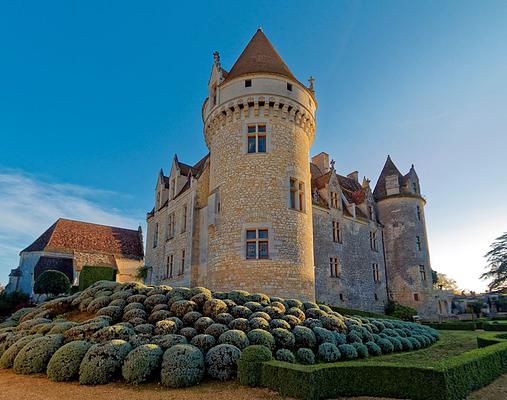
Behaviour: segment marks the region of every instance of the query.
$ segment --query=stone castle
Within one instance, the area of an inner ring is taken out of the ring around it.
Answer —
[[[229,72],[221,66],[219,54],[215,53],[208,89],[209,94],[202,107],[205,142],[210,152],[194,165],[183,164],[174,155],[169,176],[160,171],[155,191],[155,206],[147,215],[147,246],[145,262],[149,272],[147,281],[151,283],[190,286],[204,286],[219,290],[241,289],[289,298],[302,298],[339,306],[382,312],[388,299],[413,307],[423,316],[449,313],[448,305],[443,306],[432,288],[432,277],[424,213],[425,200],[421,195],[419,180],[413,166],[406,175],[401,174],[389,156],[373,191],[367,179],[359,183],[357,171],[344,176],[337,173],[327,153],[321,153],[308,160],[316,129],[316,102],[312,77],[307,86],[298,81],[273,47],[260,28],[255,34]]]

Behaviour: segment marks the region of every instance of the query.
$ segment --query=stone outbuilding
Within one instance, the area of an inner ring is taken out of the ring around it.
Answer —
[[[33,285],[38,276],[46,270],[57,270],[65,274],[73,285],[78,285],[80,272],[84,266],[91,267],[108,267],[116,270],[116,280],[121,282],[134,280],[138,267],[144,265],[144,258],[143,241],[141,228],[134,230],[95,224],[60,218],[29,246],[20,252],[20,262],[18,267],[10,272],[9,283],[6,288],[7,292],[18,290],[29,294],[33,294]]]

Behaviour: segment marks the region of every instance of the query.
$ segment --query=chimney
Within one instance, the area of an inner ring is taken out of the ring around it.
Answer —
[[[322,152],[317,155],[313,156],[311,160],[313,164],[317,165],[317,166],[322,172],[324,174],[328,172],[330,168],[329,167],[329,154],[325,153],[326,152]]]
[[[354,171],[350,173],[346,176],[351,179],[352,179],[357,182],[358,182],[358,171]]]

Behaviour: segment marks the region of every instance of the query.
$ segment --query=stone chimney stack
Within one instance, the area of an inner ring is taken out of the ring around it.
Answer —
[[[325,153],[326,152],[322,152],[317,155],[313,156],[311,160],[313,164],[317,165],[317,167],[321,170],[323,174],[327,173],[330,169],[329,164],[329,154]]]

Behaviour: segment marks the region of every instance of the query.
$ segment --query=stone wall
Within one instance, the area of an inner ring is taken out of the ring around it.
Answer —
[[[387,298],[385,268],[382,249],[381,231],[375,222],[355,219],[343,215],[342,211],[338,209],[329,209],[313,206],[313,222],[314,240],[316,297],[319,302],[338,306],[379,312],[383,312]],[[332,223],[333,219],[339,222],[341,229],[342,243],[333,242]],[[330,263],[330,257],[337,257],[339,261],[339,277],[331,276]],[[369,232],[373,230],[377,231],[377,251],[373,251],[370,246]],[[380,282],[375,282],[373,278],[373,263],[378,264]]]

